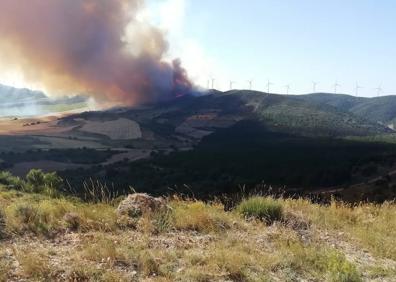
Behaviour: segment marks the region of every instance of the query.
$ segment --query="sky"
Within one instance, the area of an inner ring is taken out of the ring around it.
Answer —
[[[392,0],[331,0],[325,1],[309,0],[147,0],[146,6],[139,16],[143,20],[147,20],[165,31],[169,42],[169,50],[166,59],[180,58],[195,83],[203,87],[210,86],[213,77],[215,89],[229,90],[231,80],[235,89],[249,89],[248,80],[253,80],[252,86],[253,90],[268,91],[267,81],[271,82],[269,90],[274,93],[286,93],[286,84],[290,87],[289,94],[313,93],[313,81],[317,83],[316,92],[335,92],[334,83],[339,83],[337,93],[355,94],[356,82],[362,87],[358,92],[359,96],[377,96],[378,92],[375,88],[382,87],[381,95],[396,94],[396,83],[394,77],[396,73],[396,2]],[[28,84],[18,72],[1,73],[0,83],[21,87],[35,87]]]
[[[174,17],[167,15],[161,22],[161,16],[157,16],[157,23],[168,30],[172,55],[181,57],[191,74],[200,85],[206,87],[210,78],[215,78],[215,87],[227,91],[230,87],[230,81],[235,81],[233,88],[249,88],[248,80],[253,80],[253,89],[267,91],[267,81],[271,81],[270,92],[286,93],[286,85],[290,85],[290,93],[307,93],[313,91],[313,81],[317,82],[316,91],[334,92],[334,84],[338,81],[338,93],[355,94],[356,83],[363,88],[359,89],[358,96],[376,96],[378,92],[376,88],[382,87],[381,95],[396,94],[396,2],[392,0],[335,0],[329,1],[307,0],[176,0],[159,1],[150,1],[155,6],[162,2],[163,10],[174,11]]]

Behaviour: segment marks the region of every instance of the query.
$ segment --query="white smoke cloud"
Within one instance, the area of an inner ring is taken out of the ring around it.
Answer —
[[[197,85],[204,88],[211,85],[210,78],[215,77],[215,88],[222,90],[228,90],[230,75],[227,70],[221,67],[221,64],[209,56],[200,43],[195,39],[193,34],[190,34],[188,26],[186,22],[186,12],[192,0],[168,0],[158,1],[154,0],[148,2],[146,9],[139,15],[143,20],[148,21],[160,28],[164,31],[170,43],[170,47],[166,56],[168,60],[175,57],[179,57],[188,71],[190,79]]]

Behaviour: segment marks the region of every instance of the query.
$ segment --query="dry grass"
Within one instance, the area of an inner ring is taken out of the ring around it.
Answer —
[[[328,206],[320,206],[305,200],[280,199],[275,202],[282,210],[282,216],[272,224],[254,219],[247,220],[237,210],[226,212],[221,204],[196,201],[170,200],[170,210],[159,213],[146,214],[132,227],[117,223],[115,208],[112,204],[96,203],[87,204],[76,199],[61,198],[55,199],[40,195],[0,190],[0,208],[3,212],[9,237],[4,240],[0,249],[0,281],[24,279],[31,281],[43,280],[64,281],[277,281],[357,281],[377,279],[390,282],[396,273],[395,250],[392,242],[395,237],[396,228],[394,216],[396,209],[395,204],[374,205],[366,204],[353,207],[336,202]],[[263,198],[259,201],[274,202],[272,198]],[[368,252],[361,252],[362,247],[367,248]]]
[[[7,273],[9,273],[11,269],[11,265],[9,261],[7,260],[5,251],[1,248],[0,249],[0,282],[7,281]]]
[[[186,230],[202,232],[219,232],[224,231],[232,226],[236,219],[232,214],[228,214],[224,212],[224,207],[220,204],[216,203],[210,204],[206,204],[200,201],[175,201],[172,206],[173,210],[172,219],[174,228],[181,230]]]
[[[30,278],[30,277],[38,279],[49,279],[49,274],[51,270],[49,265],[49,261],[45,253],[42,252],[40,253],[36,251],[25,249],[14,249],[14,253],[15,257],[19,264],[22,270],[23,276]]]
[[[90,230],[109,231],[117,229],[116,216],[114,207],[104,204],[86,204],[74,199],[67,199],[65,198],[55,199],[40,195],[34,194],[27,194],[11,192],[1,192],[0,197],[0,203],[3,202],[2,208],[5,218],[7,232],[22,234],[26,232],[31,232],[38,235],[51,235],[63,231],[71,227],[67,215],[73,214],[78,222],[76,227],[79,231],[84,232]]]
[[[374,204],[360,204],[356,206],[352,206],[348,204],[333,201],[329,206],[323,206],[312,203],[306,200],[284,200],[283,204],[287,209],[300,212],[302,216],[312,221],[317,227],[327,231],[340,233],[345,235],[344,237],[352,242],[357,242],[361,247],[366,248],[371,252],[378,256],[396,260],[396,246],[393,241],[396,236],[396,207],[395,203]]]

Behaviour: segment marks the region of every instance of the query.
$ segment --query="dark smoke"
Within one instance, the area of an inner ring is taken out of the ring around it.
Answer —
[[[179,60],[169,63],[162,61],[169,47],[162,32],[149,24],[137,20],[137,14],[144,3],[138,0],[32,0],[26,1],[0,0],[0,51],[2,55],[3,67],[13,65],[21,69],[27,80],[40,82],[50,91],[65,93],[85,93],[93,96],[98,100],[123,105],[131,105],[168,99],[188,93],[192,86]],[[126,34],[127,26],[132,36],[127,40]]]

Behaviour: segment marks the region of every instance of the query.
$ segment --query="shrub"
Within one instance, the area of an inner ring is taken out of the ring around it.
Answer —
[[[330,277],[329,277],[331,281],[342,282],[357,282],[362,281],[361,276],[354,265],[347,260],[343,254],[334,251],[329,254],[328,261],[328,266],[327,266],[329,273]]]
[[[29,172],[26,176],[27,183],[29,184],[33,191],[34,192],[39,192],[43,189],[44,185],[44,174],[41,170],[35,169],[33,169],[29,171]]]
[[[276,200],[270,197],[252,197],[242,201],[236,208],[238,212],[247,218],[256,218],[264,221],[270,224],[270,223],[281,220],[283,216],[283,208],[281,204]]]
[[[13,188],[19,190],[23,190],[25,186],[25,182],[23,180],[18,177],[13,176],[10,172],[5,171],[1,171],[0,174],[0,184],[2,184],[8,187],[9,188]]]
[[[28,187],[31,192],[40,193],[53,197],[59,196],[59,192],[63,184],[63,180],[58,176],[56,172],[50,173],[45,173],[41,170],[36,169],[32,169],[26,176],[27,184]]]
[[[63,182],[62,178],[59,177],[56,172],[51,172],[53,173],[48,173],[44,174],[44,184],[47,188],[48,187],[52,188],[56,190],[60,190],[62,186]]]

